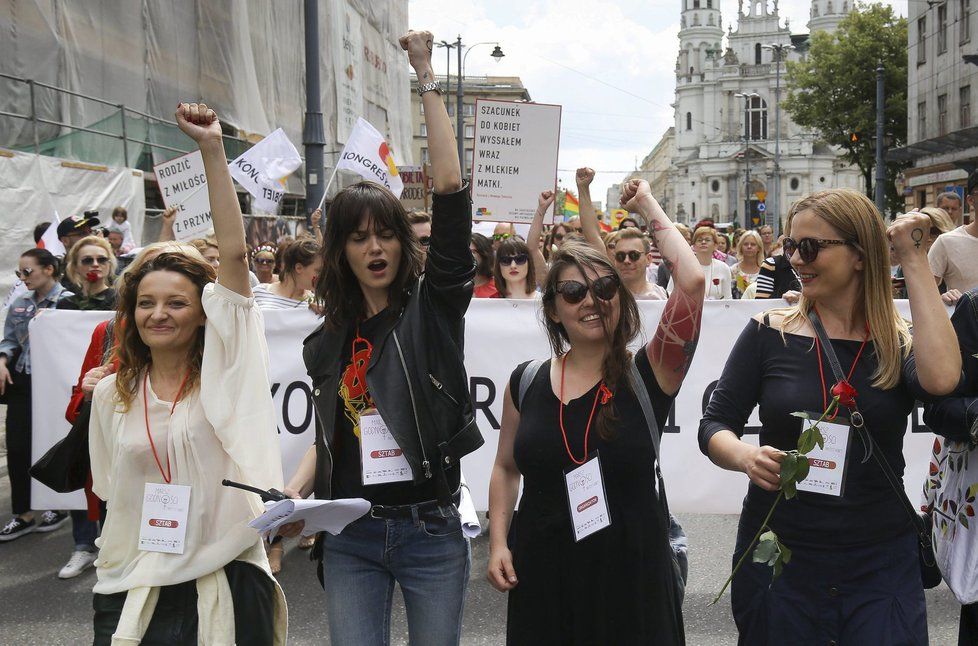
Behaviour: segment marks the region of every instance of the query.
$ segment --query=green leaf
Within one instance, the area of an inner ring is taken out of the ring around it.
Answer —
[[[798,455],[796,451],[787,451],[781,463],[780,480],[782,487],[784,486],[786,482],[793,482],[797,468],[798,460]]]
[[[779,559],[773,564],[772,583],[782,574],[783,568],[783,561]]]
[[[779,545],[782,563],[787,564],[790,562],[792,556],[792,552],[789,548],[779,541]]]
[[[796,482],[793,480],[782,484],[782,489],[784,492],[785,498],[789,500],[796,497],[797,493]]]
[[[814,447],[816,443],[814,433],[814,426],[802,431],[799,437],[798,444],[798,452],[803,455],[809,453]]]
[[[812,418],[807,412],[800,411],[798,412],[794,412],[790,413],[790,415],[804,419],[809,420],[813,419]]]
[[[825,441],[824,437],[820,430],[816,427],[813,428],[816,443],[820,449],[824,449]]]
[[[761,535],[753,554],[753,561],[756,563],[762,563],[770,565],[779,557],[779,542],[776,535],[773,531],[768,531]]]
[[[804,481],[809,473],[810,468],[810,464],[808,458],[804,456],[799,456],[798,468],[795,477],[795,481],[798,482]]]

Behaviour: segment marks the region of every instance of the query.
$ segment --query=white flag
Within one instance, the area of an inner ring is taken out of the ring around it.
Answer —
[[[53,212],[53,220],[49,226],[45,231],[37,245],[39,247],[47,250],[54,255],[58,257],[64,257],[66,254],[66,250],[63,244],[60,240],[57,234],[57,229],[60,222],[60,217],[55,209]]]
[[[386,140],[369,122],[360,117],[350,135],[337,163],[337,170],[344,169],[355,172],[365,179],[379,183],[388,188],[398,199],[402,195],[403,185],[398,169]]]
[[[262,211],[275,213],[285,192],[283,180],[300,166],[302,162],[298,152],[280,127],[230,163],[229,167],[232,175],[255,199],[255,207]]]

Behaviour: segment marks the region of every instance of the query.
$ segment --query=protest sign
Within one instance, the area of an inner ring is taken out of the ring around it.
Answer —
[[[268,213],[276,213],[285,191],[282,180],[296,170],[303,163],[300,154],[280,127],[232,161],[229,167],[232,177],[254,197],[254,207],[260,211]]]
[[[383,135],[367,121],[360,116],[342,151],[334,173],[339,170],[349,170],[356,173],[365,179],[379,183],[388,188],[399,199],[403,190],[403,183],[392,153]],[[332,176],[324,192],[324,198],[332,181]]]
[[[413,209],[428,210],[429,199],[428,194],[428,179],[425,167],[421,166],[405,166],[398,169],[404,186],[400,199],[403,206],[409,210]]]
[[[561,106],[488,100],[479,99],[476,103],[476,123],[472,170],[472,182],[473,212],[475,220],[521,223],[532,223],[539,195],[542,191],[555,189],[560,129]],[[548,223],[553,221],[553,211],[544,221]]]
[[[163,200],[167,208],[176,207],[178,211],[173,226],[174,235],[177,240],[184,241],[202,237],[212,228],[211,215],[208,192],[206,187],[207,183],[201,152],[198,150],[155,166],[154,170]]]

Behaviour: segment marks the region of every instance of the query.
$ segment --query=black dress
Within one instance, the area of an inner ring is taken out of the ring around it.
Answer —
[[[550,385],[550,361],[544,363],[526,392],[522,407],[518,402],[519,382],[526,363],[514,370],[510,383],[513,400],[522,411],[514,446],[514,459],[524,479],[523,495],[509,537],[518,584],[508,595],[507,644],[645,644],[668,645],[684,643],[681,611],[675,599],[675,584],[667,537],[667,521],[655,497],[652,442],[637,399],[627,388],[619,387],[614,397],[618,418],[616,437],[606,442],[592,427],[588,448],[599,452],[610,516],[611,525],[575,543],[570,519],[563,472],[574,465],[565,449],[559,423],[559,401]],[[571,450],[579,460],[583,453],[584,434],[598,386],[566,405],[563,420]],[[658,423],[663,426],[673,399],[661,391],[644,352],[639,353],[638,366],[650,395]]]

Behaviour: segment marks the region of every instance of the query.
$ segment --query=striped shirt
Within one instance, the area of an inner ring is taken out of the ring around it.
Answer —
[[[277,295],[270,291],[266,284],[261,284],[253,288],[253,293],[256,305],[261,309],[292,309],[307,306],[307,302]]]

